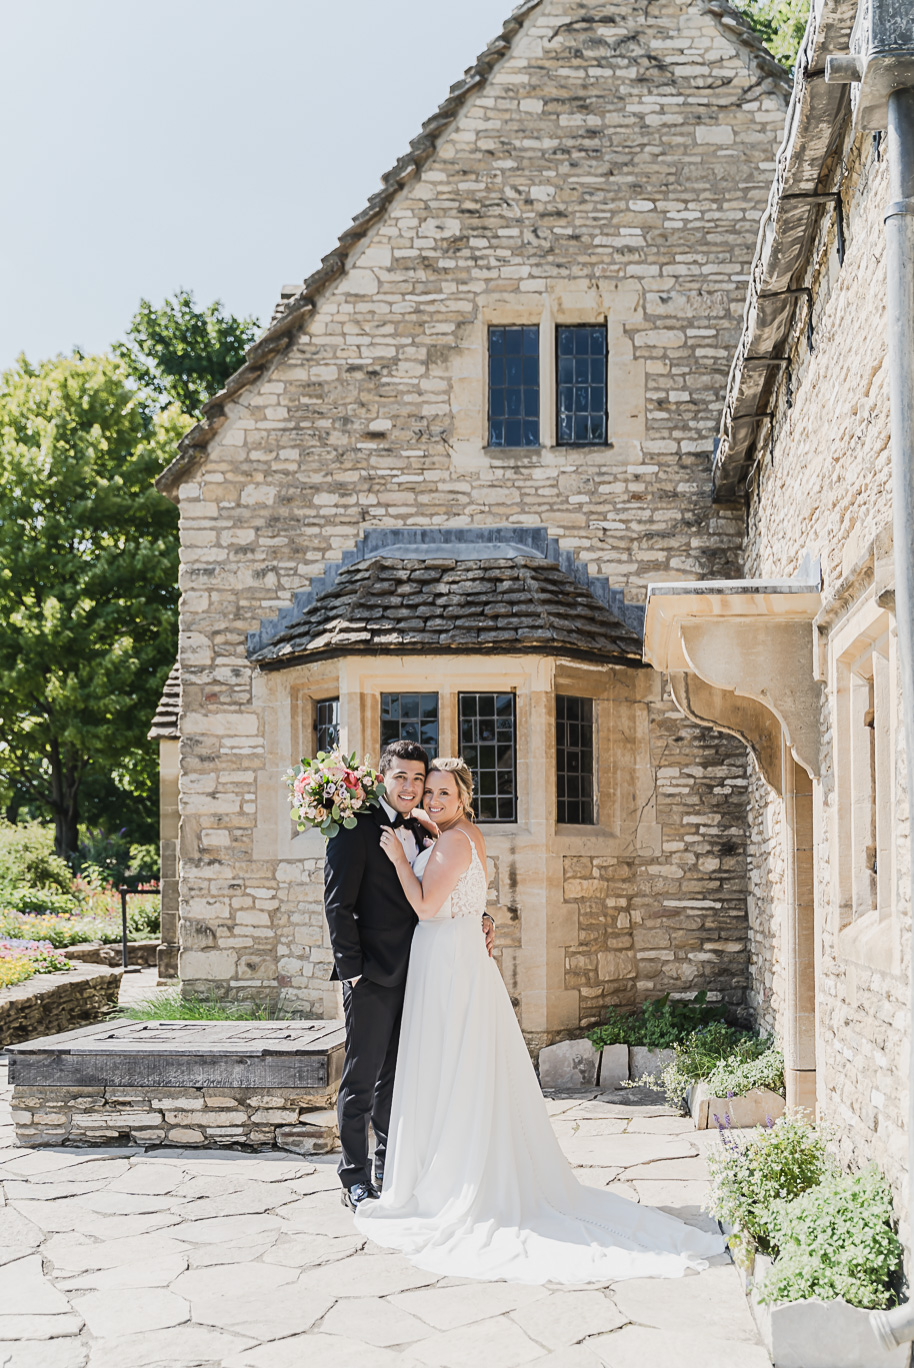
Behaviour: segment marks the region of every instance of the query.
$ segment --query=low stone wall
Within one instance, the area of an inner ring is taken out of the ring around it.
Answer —
[[[67,973],[43,974],[19,984],[0,990],[0,1047],[70,1030],[102,1020],[117,1003],[122,971],[92,964],[79,964]]]
[[[25,1145],[166,1145],[259,1148],[276,1146],[305,1154],[327,1153],[338,1147],[336,1115],[328,1109],[335,1099],[335,1085],[322,1095],[301,1089],[203,1088],[48,1087],[26,1083],[13,1088],[12,1109],[18,1143]]]
[[[63,950],[67,958],[73,962],[118,966],[122,965],[122,946],[120,942],[112,943],[91,942],[69,947]],[[156,939],[146,941],[128,942],[128,964],[146,967],[155,967],[157,963],[157,953],[160,943]]]

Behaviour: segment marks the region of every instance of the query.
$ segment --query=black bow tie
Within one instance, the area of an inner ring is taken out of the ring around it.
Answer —
[[[395,830],[401,827],[405,827],[411,831],[413,827],[413,823],[411,818],[407,818],[400,812],[396,811],[393,818],[390,819],[390,825]]]

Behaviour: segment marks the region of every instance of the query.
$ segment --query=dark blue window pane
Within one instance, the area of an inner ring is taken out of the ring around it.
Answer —
[[[438,694],[381,693],[381,747],[398,740],[408,740],[421,743],[433,757],[438,747]]]
[[[530,447],[539,445],[539,332],[537,327],[491,327],[489,331],[489,445],[507,447]]]
[[[475,792],[474,805],[477,817],[481,820],[514,822],[517,818],[515,719],[515,698],[513,694],[459,694],[460,746],[462,754],[473,772]],[[498,741],[494,745],[492,739],[497,725]]]
[[[315,718],[316,750],[327,753],[337,746],[339,741],[339,698],[334,698],[317,702]]]
[[[606,340],[605,327],[588,325],[559,326],[557,331],[558,380],[557,391],[557,439],[559,444],[578,445],[605,444],[607,437]]]
[[[591,699],[556,695],[556,710],[557,822],[564,824],[593,824],[595,820],[593,796],[593,779],[594,761],[593,732],[594,728],[593,703]]]

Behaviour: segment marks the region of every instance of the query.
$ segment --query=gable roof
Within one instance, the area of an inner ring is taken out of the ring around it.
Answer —
[[[481,92],[494,69],[508,53],[527,19],[544,0],[522,0],[504,23],[500,33],[450,89],[448,97],[423,124],[420,134],[410,142],[410,149],[381,178],[382,185],[340,237],[335,248],[322,259],[321,266],[298,288],[285,286],[268,328],[247,351],[245,364],[229,378],[223,389],[203,406],[203,417],[178,443],[178,455],[157,478],[156,487],[169,497],[199,460],[205,447],[227,420],[225,405],[260,377],[273,360],[289,346],[299,329],[307,323],[324,291],[345,272],[349,258],[371,229],[382,219],[391,203],[434,154],[441,140],[469,100]],[[760,80],[773,80],[786,97],[791,85],[789,75],[767,51],[742,14],[726,0],[701,0],[701,6],[729,41],[743,50],[749,66]]]
[[[341,570],[330,589],[316,598],[297,621],[250,655],[252,662],[266,668],[279,668],[309,660],[353,654],[399,653],[422,654],[472,653],[507,654],[518,653],[559,654],[631,666],[643,665],[640,636],[551,560],[534,554],[477,559],[376,557],[352,563]]]

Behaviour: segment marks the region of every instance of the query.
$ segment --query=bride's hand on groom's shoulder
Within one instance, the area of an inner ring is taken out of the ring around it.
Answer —
[[[440,835],[440,830],[433,820],[420,807],[413,810],[412,816],[424,829],[432,839],[437,839]]]

